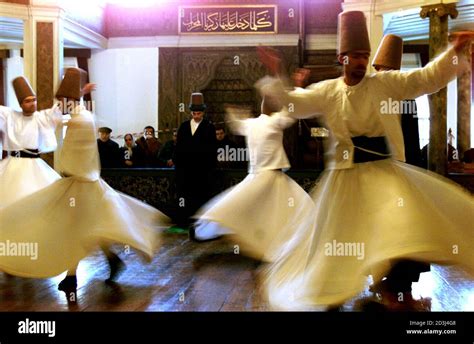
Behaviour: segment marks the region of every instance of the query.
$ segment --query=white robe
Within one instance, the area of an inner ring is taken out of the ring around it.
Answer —
[[[287,102],[292,103],[295,111],[289,115],[299,118],[306,118],[319,112],[326,121],[331,137],[326,169],[311,194],[316,206],[313,212],[305,215],[305,221],[295,229],[295,234],[274,264],[267,269],[265,275],[265,287],[271,306],[280,309],[303,309],[343,303],[363,291],[369,274],[377,281],[386,275],[395,260],[404,259],[441,264],[456,264],[474,275],[474,235],[472,231],[474,220],[474,200],[471,194],[453,182],[434,173],[400,162],[403,158],[399,149],[403,144],[400,125],[392,125],[391,118],[380,113],[382,100],[412,98],[438,90],[457,74],[452,62],[454,51],[450,50],[425,68],[408,73],[386,72],[369,76],[353,87],[346,86],[342,79],[330,80],[313,85],[304,90],[285,92],[280,81],[261,81],[260,85],[267,92],[274,92]],[[389,159],[354,164],[351,137],[364,135],[368,137],[387,136],[393,156]]]
[[[151,259],[160,242],[158,230],[168,225],[169,218],[156,209],[134,198],[116,191],[100,178],[100,165],[95,134],[96,128],[91,114],[81,106],[75,110],[71,116],[58,163],[59,168],[66,177],[59,180],[45,188],[5,208],[0,211],[0,242],[29,243],[36,243],[38,247],[37,259],[33,260],[28,256],[0,256],[0,269],[14,275],[39,278],[54,276],[75,267],[78,263],[101,243],[119,243],[137,250],[143,254],[147,259]]]
[[[306,213],[311,212],[314,205],[308,194],[294,181],[281,171],[290,167],[283,145],[283,130],[293,124],[294,120],[282,113],[277,113],[270,116],[262,115],[255,119],[237,120],[234,116],[230,124],[232,130],[237,134],[246,136],[249,159],[249,174],[242,182],[217,196],[207,203],[197,214],[198,221],[195,234],[198,239],[211,239],[226,234],[232,234],[242,253],[266,261],[273,261],[286,241],[292,236],[293,230]]]
[[[31,116],[24,116],[22,113],[6,107],[0,106],[0,129],[2,140],[2,149],[8,151],[17,151],[33,149],[37,149],[42,153],[53,151],[57,148],[57,142],[55,134],[56,127],[62,122],[62,115],[57,105],[50,109],[33,113]],[[24,197],[42,189],[60,178],[59,174],[52,169],[46,162],[39,158],[29,158],[9,157],[0,161],[0,208],[13,203]]]
[[[393,71],[376,73],[364,77],[360,83],[354,86],[347,86],[342,78],[323,81],[309,86],[305,89],[299,88],[289,92],[285,90],[282,81],[274,78],[266,77],[257,82],[257,86],[263,94],[272,94],[278,97],[284,105],[292,110],[289,115],[296,118],[307,118],[320,116],[329,130],[329,141],[325,155],[326,169],[343,169],[353,167],[353,157],[354,147],[351,140],[351,136],[386,136],[394,159],[405,162],[403,135],[400,124],[399,114],[386,114],[382,112],[384,102],[408,99],[414,99],[422,95],[436,92],[456,77],[458,67],[464,62],[460,58],[458,66],[452,62],[455,56],[455,49],[450,49],[424,68],[406,72]]]

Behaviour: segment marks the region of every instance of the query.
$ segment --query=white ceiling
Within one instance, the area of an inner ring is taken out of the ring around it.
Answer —
[[[18,45],[22,45],[23,39],[23,21],[18,19],[8,18],[0,18],[0,46],[7,46],[5,47],[12,46],[17,47]]]
[[[427,41],[429,32],[429,18],[422,19],[419,14],[421,9],[411,9],[390,14],[384,15],[384,34],[392,33],[403,37],[405,41]],[[459,27],[474,29],[474,0],[472,1],[463,1],[456,5],[459,13],[457,19],[449,19],[448,24],[450,31],[454,26]]]
[[[17,49],[22,47],[23,41],[23,21],[19,19],[0,17],[0,48],[9,49]],[[86,46],[77,44],[67,39],[67,33],[63,43],[66,48],[86,48]]]

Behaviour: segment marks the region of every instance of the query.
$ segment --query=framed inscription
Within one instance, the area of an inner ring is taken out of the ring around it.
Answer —
[[[224,6],[181,6],[179,9],[179,28],[180,34],[251,34],[255,33],[262,34],[272,34],[277,33],[277,5],[226,5]]]

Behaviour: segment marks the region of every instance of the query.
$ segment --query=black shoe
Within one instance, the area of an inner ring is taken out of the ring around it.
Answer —
[[[105,281],[107,282],[105,283],[114,282],[125,269],[125,265],[118,255],[113,254],[112,258],[108,258],[109,265],[110,269],[110,273],[109,278]]]
[[[384,304],[380,301],[377,299],[373,297],[367,297],[356,301],[355,305],[354,306],[354,310],[357,311],[372,313],[375,312],[386,312],[388,311]]]
[[[334,312],[343,312],[343,304],[338,304],[340,305],[335,305],[328,307],[326,311],[329,312],[333,313]]]
[[[63,291],[66,295],[68,302],[76,302],[77,300],[77,280],[76,276],[66,276],[66,278],[60,282],[58,286],[58,290]]]
[[[67,290],[72,289],[72,288],[77,289],[77,280],[76,276],[67,276],[59,283],[58,288],[58,290],[63,291]]]
[[[195,233],[195,229],[194,225],[191,225],[189,228],[188,233],[188,237],[190,241],[198,242],[200,241],[196,238]]]
[[[381,294],[382,292],[389,291],[390,289],[390,284],[388,279],[386,278],[376,283],[369,285],[369,291],[375,294]]]

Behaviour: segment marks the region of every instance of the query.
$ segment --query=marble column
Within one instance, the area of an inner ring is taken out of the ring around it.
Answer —
[[[47,8],[41,7],[32,7],[28,19],[24,21],[24,71],[25,75],[30,81],[37,94],[37,98],[38,110],[46,109],[52,107],[56,90],[59,85],[63,64],[63,60],[62,9],[54,7]],[[42,158],[54,167],[54,157],[57,153],[42,154]],[[62,125],[57,129],[57,138],[60,146],[62,143]]]
[[[460,160],[462,159],[465,151],[471,148],[471,126],[470,128],[471,120],[471,102],[472,62],[472,46],[467,46],[463,53],[467,59],[469,68],[460,75],[457,80],[457,95],[458,99],[457,106],[457,148]]]
[[[53,35],[53,23],[49,22],[36,22],[36,87],[38,103],[38,109],[40,110],[52,107],[55,90],[54,89],[54,74],[53,70],[54,66]]]
[[[428,155],[428,166],[430,170],[442,175],[446,175],[447,171],[447,88],[444,88],[437,93],[429,96],[430,102],[430,137]],[[420,15],[423,19],[428,17],[430,22],[429,29],[429,48],[430,60],[446,50],[448,43],[448,21],[449,17],[456,18],[458,13],[455,4],[437,4],[435,5],[423,6]]]
[[[4,85],[3,79],[4,80],[4,67],[3,59],[7,56],[6,53],[8,51],[4,50],[0,50],[0,105],[6,105],[4,96],[5,92]]]

